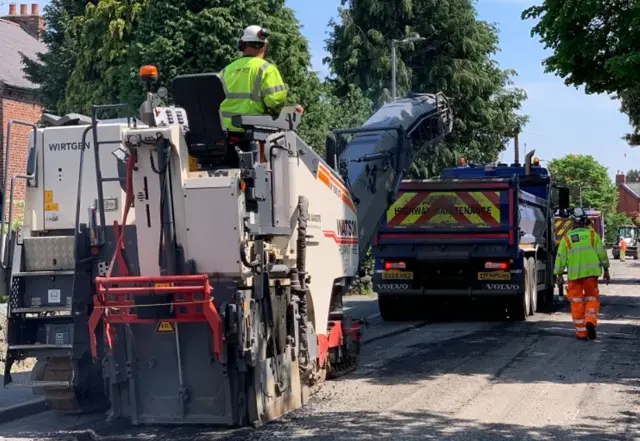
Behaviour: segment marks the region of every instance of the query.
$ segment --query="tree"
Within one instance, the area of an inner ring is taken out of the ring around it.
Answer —
[[[77,57],[76,42],[67,32],[68,29],[75,17],[82,15],[88,0],[53,0],[44,8],[43,17],[47,25],[42,35],[42,40],[48,49],[45,53],[40,53],[35,60],[24,57],[26,77],[35,84],[39,85],[37,92],[38,98],[49,111],[62,113],[64,109],[63,105],[70,73],[70,67],[75,66]]]
[[[441,165],[453,165],[461,154],[475,162],[495,161],[509,139],[521,130],[528,118],[516,114],[526,96],[523,90],[510,87],[514,71],[501,69],[491,58],[498,48],[497,29],[487,23],[476,19],[476,13],[471,0],[451,0],[445,3],[422,0],[406,1],[393,8],[381,0],[343,1],[340,23],[330,22],[331,31],[325,47],[331,56],[325,60],[335,76],[333,82],[340,96],[345,96],[351,84],[358,86],[378,106],[390,99],[391,55],[391,39],[401,39],[418,33],[427,40],[398,46],[397,77],[398,95],[402,96],[409,90],[424,92],[442,91],[453,101],[456,113],[455,130],[446,143],[439,145],[435,152],[430,152],[428,161],[417,165],[413,171],[422,174],[434,174]]]
[[[640,170],[636,169],[630,169],[626,174],[626,182],[632,182],[630,183],[639,182],[640,180]]]
[[[554,183],[568,187],[570,192],[570,202],[572,206],[580,206],[599,210],[604,214],[606,229],[606,242],[611,243],[615,242],[618,227],[631,221],[625,214],[617,212],[618,193],[615,185],[608,176],[608,170],[591,155],[568,155],[559,159],[554,159],[548,162],[548,167]],[[582,204],[580,204],[580,196],[582,192]]]
[[[335,97],[332,87],[322,84],[316,73],[312,72],[308,42],[300,33],[300,26],[292,10],[284,6],[284,0],[275,0],[267,2],[218,0],[178,0],[170,2],[154,2],[147,0],[103,0],[91,2],[79,13],[65,14],[64,0],[55,0],[48,11],[67,18],[58,21],[56,35],[65,35],[54,48],[73,52],[74,56],[65,63],[64,75],[59,78],[43,75],[34,78],[49,102],[60,112],[89,112],[91,104],[130,103],[130,112],[135,112],[144,98],[144,90],[138,78],[139,66],[146,64],[158,65],[160,75],[158,85],[171,89],[171,81],[176,75],[206,72],[217,72],[237,57],[237,40],[242,29],[251,23],[261,23],[271,30],[268,59],[278,66],[290,90],[288,104],[301,104],[306,108],[299,133],[316,149],[323,150],[325,137],[331,129],[346,124],[360,125],[371,113],[371,103],[355,88],[340,98]],[[47,72],[53,63],[60,63],[60,58],[52,57],[31,61],[31,69],[38,73]],[[65,93],[50,93],[55,89]]]
[[[584,86],[587,93],[607,93],[614,94],[622,100],[621,110],[628,115],[633,132],[624,136],[631,145],[637,145],[640,141],[640,87],[637,82],[637,73],[640,68],[640,49],[637,44],[640,38],[640,28],[637,21],[639,6],[636,1],[544,0],[541,5],[526,9],[522,15],[523,19],[540,19],[532,30],[532,35],[538,34],[546,48],[552,48],[554,54],[544,60],[545,69],[565,79],[567,85]]]
[[[615,211],[617,204],[617,190],[615,185],[608,176],[608,170],[591,155],[568,155],[562,158],[550,160],[547,165],[555,183],[568,187],[570,191],[570,203],[575,206],[580,206],[580,195],[582,192],[582,207],[590,207],[607,212]]]

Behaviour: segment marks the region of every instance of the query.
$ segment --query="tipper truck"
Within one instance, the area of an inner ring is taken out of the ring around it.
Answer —
[[[505,306],[511,320],[524,320],[535,312],[539,305],[552,301],[555,280],[553,274],[555,248],[553,222],[554,212],[551,201],[552,183],[548,170],[540,166],[537,159],[532,162],[530,151],[523,167],[520,163],[479,166],[464,164],[458,167],[444,169],[438,179],[403,181],[396,199],[382,219],[372,246],[374,261],[374,289],[378,295],[379,309],[383,320],[398,320],[406,317],[412,300],[428,299],[433,301],[450,298],[495,299]],[[566,210],[568,203],[568,194],[560,188],[561,203]]]

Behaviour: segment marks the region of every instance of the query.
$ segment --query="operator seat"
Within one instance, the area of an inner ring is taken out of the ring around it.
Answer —
[[[223,127],[220,107],[226,96],[221,78],[215,73],[179,75],[173,80],[173,92],[176,105],[185,109],[189,123],[188,130],[185,135],[189,153],[203,168],[212,169],[217,167],[234,168],[238,167],[239,158],[234,147],[236,145],[243,150],[249,149],[249,138],[253,139],[257,131],[265,134],[288,130],[295,131],[301,121],[302,107],[285,107],[278,116],[262,115],[240,115],[231,117],[233,125],[246,129],[246,135],[227,132]]]
[[[189,123],[185,136],[189,154],[204,168],[228,167],[237,168],[238,158],[234,149],[230,147],[226,132],[223,128],[220,106],[226,97],[223,84],[219,76],[215,73],[204,73],[202,74],[190,74],[177,76],[173,82],[173,92],[176,105],[185,109]]]

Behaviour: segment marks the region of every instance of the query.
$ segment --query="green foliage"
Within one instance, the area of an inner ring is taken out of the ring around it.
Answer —
[[[372,102],[364,96],[359,88],[352,86],[343,98],[339,98],[335,95],[331,86],[327,84],[323,84],[318,87],[321,92],[305,114],[299,132],[302,138],[313,147],[319,154],[324,154],[326,137],[333,129],[359,127],[372,115]]]
[[[446,2],[435,2],[427,0],[404,1],[392,8],[382,0],[344,1],[340,13],[341,23],[332,22],[330,35],[326,47],[331,56],[325,60],[335,75],[333,82],[339,95],[345,96],[352,85],[357,85],[378,106],[391,99],[391,40],[419,34],[427,39],[397,46],[397,80],[398,96],[403,96],[410,90],[418,92],[443,92],[453,100],[456,114],[455,129],[448,142],[440,145],[423,160],[414,166],[413,174],[421,176],[434,175],[442,165],[453,165],[460,154],[478,163],[495,161],[508,139],[514,136],[526,122],[528,118],[516,114],[526,96],[523,90],[510,87],[514,71],[501,69],[490,57],[499,49],[496,27],[476,19],[476,12],[471,0],[450,0]]]
[[[38,97],[48,111],[64,113],[64,104],[71,67],[75,66],[77,57],[77,43],[67,31],[75,18],[83,14],[85,6],[90,1],[84,0],[51,0],[50,4],[44,8],[43,17],[47,25],[41,39],[47,46],[47,52],[39,54],[35,60],[22,57],[26,65],[25,71],[27,78],[35,84],[39,84]]]
[[[640,170],[636,169],[630,169],[626,174],[626,182],[634,183],[635,182],[639,182],[640,180]]]
[[[537,34],[546,47],[553,49],[553,54],[544,61],[546,72],[552,72],[565,79],[566,85],[585,86],[586,93],[613,93],[623,100],[621,110],[628,115],[634,132],[625,136],[630,144],[637,145],[640,140],[640,87],[637,81],[637,73],[640,68],[640,47],[636,44],[640,37],[640,27],[638,23],[639,2],[631,1],[559,0],[544,0],[541,5],[529,8],[522,13],[523,19],[540,19],[532,30],[532,35]]]
[[[582,207],[596,209],[602,211],[604,215],[606,232],[605,239],[608,244],[616,243],[617,231],[618,227],[632,221],[626,214],[617,212],[618,193],[615,185],[608,176],[608,170],[591,155],[568,155],[562,158],[549,161],[548,166],[554,183],[568,187],[570,191],[570,205],[575,206],[580,206],[580,191],[582,187]]]
[[[60,113],[73,112],[89,113],[91,104],[130,103],[130,114],[136,112],[144,97],[144,89],[138,78],[139,66],[151,63],[159,68],[158,86],[164,86],[171,90],[171,81],[176,75],[206,72],[217,72],[237,57],[237,40],[241,30],[250,24],[261,23],[271,30],[268,60],[277,65],[290,89],[289,104],[300,104],[306,107],[300,134],[317,150],[323,151],[326,136],[332,128],[359,125],[371,115],[371,102],[356,88],[352,88],[340,98],[336,97],[331,86],[323,84],[312,70],[308,42],[300,33],[300,26],[292,10],[284,6],[284,0],[259,1],[178,0],[171,2],[155,2],[148,0],[104,0],[71,4],[69,0],[55,0],[46,9],[50,30],[46,41],[53,52],[29,62],[28,72],[32,80],[41,85],[42,100]]]
[[[568,187],[570,191],[570,203],[574,206],[580,206],[580,190],[582,187],[582,206],[586,208],[591,207],[607,213],[615,212],[617,204],[617,190],[615,185],[608,176],[608,170],[591,155],[568,155],[562,158],[550,160],[548,166],[554,182]]]

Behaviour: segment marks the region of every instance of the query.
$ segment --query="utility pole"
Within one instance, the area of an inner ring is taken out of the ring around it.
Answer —
[[[392,100],[395,101],[397,96],[397,81],[396,79],[397,73],[396,74],[397,65],[396,47],[399,44],[416,41],[422,41],[427,39],[416,34],[416,36],[410,37],[400,40],[392,39],[391,43],[392,59],[392,73],[391,77],[392,89]]]

